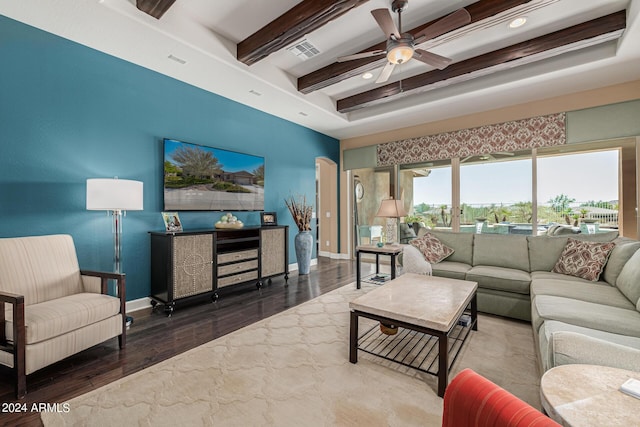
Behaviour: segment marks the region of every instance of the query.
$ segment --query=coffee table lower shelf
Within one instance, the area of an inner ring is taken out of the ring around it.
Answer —
[[[451,369],[471,331],[477,329],[477,313],[474,317],[471,309],[464,313],[472,319],[468,325],[464,326],[457,324],[447,333],[419,327],[369,313],[352,310],[351,315],[352,338],[358,333],[357,317],[364,317],[384,323],[397,326],[397,334],[389,335],[382,333],[378,323],[357,337],[357,343],[352,339],[350,352],[350,362],[357,363],[357,350],[438,377],[438,395],[443,398],[448,379],[448,373]]]

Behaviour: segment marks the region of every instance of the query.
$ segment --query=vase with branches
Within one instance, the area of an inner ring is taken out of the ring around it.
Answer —
[[[286,205],[290,212],[299,232],[294,238],[294,242],[299,274],[309,274],[310,269],[311,257],[313,246],[313,237],[311,232],[311,221],[313,209],[312,205],[307,203],[306,195],[297,197],[291,196],[285,200]]]
[[[287,199],[285,199],[286,206],[287,206],[299,231],[311,231],[312,205],[307,204],[306,196],[299,196],[297,197],[291,196]]]

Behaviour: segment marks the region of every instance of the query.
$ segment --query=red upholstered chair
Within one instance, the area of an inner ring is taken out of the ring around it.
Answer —
[[[535,427],[559,426],[559,424],[549,418],[525,402],[470,369],[465,369],[456,376],[447,387],[444,398],[444,406],[442,427],[448,427]]]

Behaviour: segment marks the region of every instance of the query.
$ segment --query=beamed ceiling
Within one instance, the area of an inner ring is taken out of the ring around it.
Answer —
[[[391,7],[391,0],[238,0],[234,1],[186,0],[37,0],[14,2],[0,0],[0,13],[280,117],[339,138],[354,137],[620,83],[640,79],[640,0],[410,0],[402,15],[402,32],[414,35],[428,31],[431,35],[418,42],[415,47],[453,60],[444,70],[414,59],[396,66],[385,83],[375,82],[388,61],[384,54],[338,63],[337,57],[386,49],[386,38],[370,11]],[[463,7],[470,18],[457,28],[447,28],[438,21]],[[513,30],[507,25],[516,17],[526,17],[526,24]],[[392,13],[394,24],[398,26],[398,14]],[[374,76],[369,80],[362,78],[367,71]]]

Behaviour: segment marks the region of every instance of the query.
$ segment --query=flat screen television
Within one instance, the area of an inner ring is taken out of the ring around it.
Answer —
[[[164,139],[164,211],[264,211],[264,175],[265,161],[262,157],[169,139]]]

